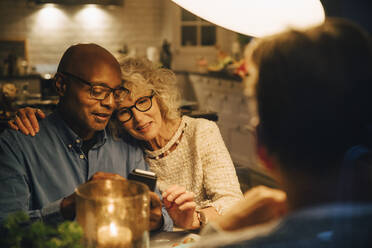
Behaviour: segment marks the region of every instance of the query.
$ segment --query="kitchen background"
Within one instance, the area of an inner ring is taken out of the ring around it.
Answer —
[[[62,53],[72,44],[84,42],[94,42],[106,48],[119,58],[126,55],[135,56],[145,56],[157,63],[165,65],[169,63],[171,68],[176,71],[184,100],[184,109],[188,114],[216,120],[241,178],[248,186],[260,183],[271,185],[276,184],[263,170],[255,156],[255,136],[253,125],[255,117],[248,109],[253,104],[252,99],[243,94],[243,88],[241,76],[245,73],[240,70],[244,45],[250,38],[213,25],[185,11],[169,0],[57,0],[53,1],[41,0],[0,0],[0,84],[12,83],[17,87],[17,94],[12,98],[18,106],[32,105],[50,110],[55,104],[55,97],[50,86],[51,78],[55,72]],[[371,32],[371,22],[368,0],[323,0],[326,15],[350,18],[361,24]],[[11,115],[5,109],[1,114],[3,117],[3,127]],[[14,108],[14,102],[8,107],[6,101],[3,108]],[[59,4],[45,3],[54,2]]]
[[[145,56],[149,47],[155,47],[159,49],[165,39],[169,41],[174,54],[173,69],[182,70],[195,69],[196,64],[193,56],[197,55],[209,57],[216,55],[213,46],[200,47],[201,41],[197,39],[196,44],[199,49],[180,49],[181,15],[181,9],[169,0],[132,0],[116,1],[119,5],[100,5],[66,4],[62,5],[38,4],[34,1],[18,0],[0,0],[0,14],[1,18],[0,29],[0,40],[26,40],[27,56],[26,60],[31,68],[35,67],[36,71],[43,73],[53,73],[60,58],[65,49],[72,44],[80,42],[95,42],[108,49],[117,56],[121,55],[119,51],[124,52],[126,45],[129,53],[135,53],[139,56]],[[214,29],[215,37],[222,49],[227,51],[231,50],[231,43],[237,38],[235,33],[210,25]],[[209,27],[199,20],[186,21],[191,29],[203,27],[203,29]],[[183,40],[184,44],[195,42]]]

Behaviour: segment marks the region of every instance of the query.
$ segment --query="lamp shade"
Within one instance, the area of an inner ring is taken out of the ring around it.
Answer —
[[[324,21],[325,17],[323,6],[319,0],[171,0],[183,8],[204,19],[215,24],[230,30],[243,34],[256,37],[260,37],[277,33],[289,28],[301,29],[320,24]]]

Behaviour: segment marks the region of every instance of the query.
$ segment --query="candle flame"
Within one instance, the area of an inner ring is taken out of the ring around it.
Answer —
[[[117,236],[118,235],[118,231],[116,226],[115,223],[111,222],[113,223],[110,223],[110,235],[113,236]]]
[[[108,211],[109,213],[113,213],[114,209],[114,204],[109,204],[108,207]]]

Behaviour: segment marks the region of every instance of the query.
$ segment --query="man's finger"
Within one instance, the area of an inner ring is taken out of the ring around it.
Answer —
[[[90,180],[101,180],[106,179],[121,180],[126,181],[126,179],[118,174],[105,172],[96,172],[91,178]]]
[[[152,209],[150,212],[150,230],[154,230],[159,229],[160,226],[162,221],[162,215],[161,208],[155,208],[157,209]]]
[[[150,199],[150,203],[151,209],[153,208],[157,208],[161,207],[161,201],[157,194],[153,192],[151,192],[149,193]]]

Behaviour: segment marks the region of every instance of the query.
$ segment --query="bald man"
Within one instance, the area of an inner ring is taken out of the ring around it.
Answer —
[[[65,220],[70,220],[74,218],[75,212],[74,189],[81,184],[92,179],[108,178],[119,175],[126,178],[130,171],[136,168],[147,170],[148,167],[143,158],[142,150],[119,139],[115,139],[106,127],[111,116],[116,106],[127,94],[127,90],[122,87],[120,65],[111,53],[96,44],[80,44],[69,47],[62,57],[55,78],[55,85],[60,98],[56,111],[44,119],[40,121],[40,130],[36,136],[27,136],[13,130],[6,130],[0,136],[0,220],[4,219],[9,213],[21,210],[26,211],[32,219],[40,219],[47,222],[55,223]],[[172,229],[172,222],[164,209],[161,209],[161,204],[152,204],[158,207],[151,210],[151,216],[150,220],[151,230],[159,229],[168,230]],[[151,199],[160,202],[153,193]]]

